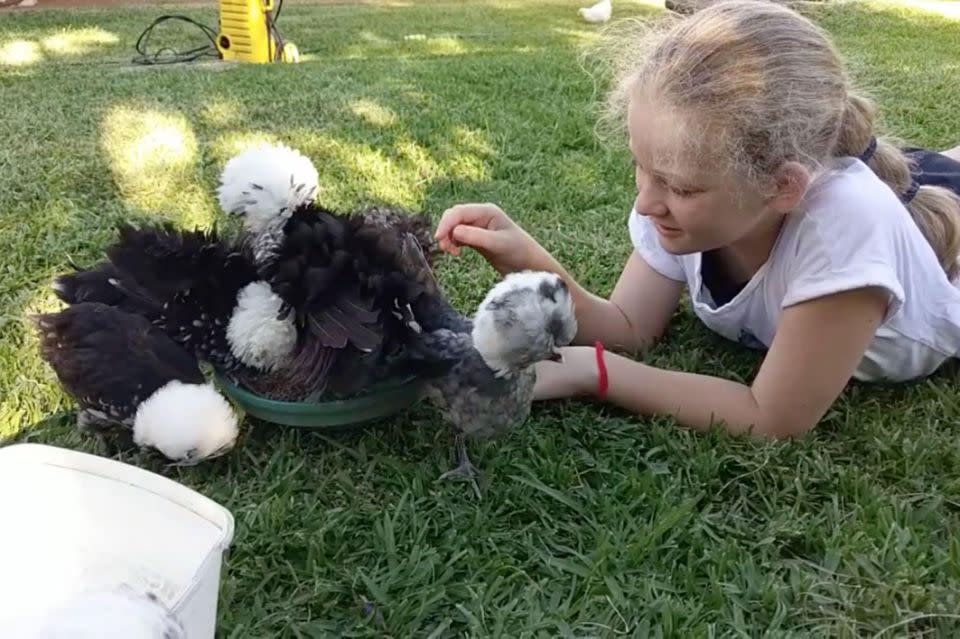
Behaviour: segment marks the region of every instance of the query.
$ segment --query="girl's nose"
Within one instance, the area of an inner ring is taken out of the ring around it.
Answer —
[[[661,217],[666,215],[669,211],[664,200],[662,191],[654,186],[646,185],[638,190],[638,194],[635,200],[635,209],[641,215],[656,217]]]

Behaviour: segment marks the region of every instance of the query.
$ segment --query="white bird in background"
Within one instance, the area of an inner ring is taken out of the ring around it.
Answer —
[[[602,0],[589,7],[580,8],[579,13],[585,21],[592,23],[604,23],[610,20],[612,13],[612,5],[611,0]]]

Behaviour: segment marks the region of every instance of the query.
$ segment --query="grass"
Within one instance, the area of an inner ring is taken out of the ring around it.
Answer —
[[[587,404],[537,406],[528,424],[508,439],[474,447],[476,460],[491,480],[479,504],[465,486],[434,482],[450,462],[449,441],[435,413],[423,406],[356,435],[335,437],[248,423],[233,454],[199,468],[166,470],[146,455],[123,459],[162,472],[226,505],[237,518],[237,534],[223,573],[220,637],[476,637],[953,636],[960,630],[960,452],[955,368],[929,380],[899,388],[851,387],[812,436],[798,443],[772,444],[684,431],[667,419],[640,419]],[[438,215],[455,201],[500,202],[596,292],[608,292],[629,249],[624,222],[632,197],[626,150],[599,145],[592,133],[593,83],[577,63],[578,51],[597,31],[577,20],[575,0],[289,5],[279,21],[284,35],[308,54],[302,65],[140,68],[129,65],[137,35],[161,10],[8,12],[0,23],[0,246],[0,437],[93,450],[72,428],[72,409],[39,357],[24,315],[56,306],[47,283],[73,259],[86,264],[98,258],[117,220],[163,217],[201,226],[218,219],[213,192],[218,171],[229,155],[255,139],[283,140],[311,155],[321,171],[324,201],[340,207],[378,199]],[[810,7],[850,59],[857,76],[884,101],[887,126],[917,144],[942,148],[960,141],[956,49],[960,22],[878,3]],[[682,310],[669,340],[648,355],[654,364],[748,379],[759,361],[707,332]],[[442,262],[440,276],[459,307],[469,310],[494,280],[492,271],[474,255]],[[653,13],[651,6],[619,2],[619,15]],[[214,25],[214,11],[191,6],[186,13]],[[162,41],[180,45],[190,39],[168,31]]]

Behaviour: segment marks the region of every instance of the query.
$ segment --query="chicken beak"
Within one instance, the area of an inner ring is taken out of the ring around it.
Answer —
[[[549,361],[560,363],[563,363],[564,359],[562,353],[560,349],[555,348],[549,358],[548,357]]]

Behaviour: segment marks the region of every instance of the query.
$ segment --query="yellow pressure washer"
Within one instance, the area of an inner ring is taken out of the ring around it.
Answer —
[[[219,32],[216,44],[221,56],[224,60],[233,60],[256,63],[265,63],[273,61],[296,62],[300,59],[294,43],[284,43],[276,27],[276,21],[282,7],[282,0],[278,2],[275,14],[273,0],[219,0]]]
[[[284,42],[276,25],[284,0],[236,0],[219,0],[219,32],[184,15],[166,15],[156,19],[139,37],[135,46],[139,55],[133,62],[143,64],[166,64],[192,61],[204,57],[215,57],[225,60],[253,63],[288,62],[298,62],[300,58],[296,45],[291,42]],[[168,20],[180,20],[201,28],[210,43],[183,52],[164,46],[152,54],[147,51],[150,36],[156,26]]]

